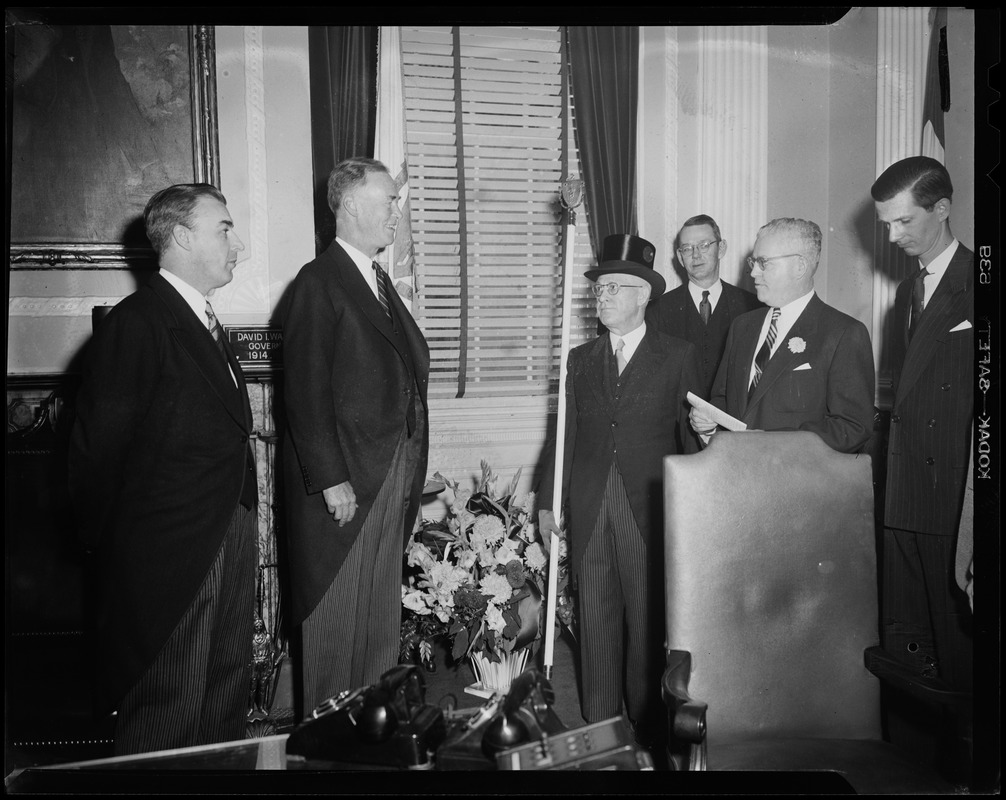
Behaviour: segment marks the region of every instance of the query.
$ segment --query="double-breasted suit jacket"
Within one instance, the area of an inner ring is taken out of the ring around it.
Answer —
[[[332,583],[360,530],[389,471],[402,430],[416,431],[419,415],[423,421],[419,465],[412,480],[406,526],[412,523],[420,506],[428,456],[427,393],[430,354],[423,335],[395,291],[389,293],[395,319],[392,323],[353,261],[336,241],[323,254],[303,267],[291,285],[281,316],[284,334],[285,401],[288,425],[283,457],[289,527],[288,548],[292,577],[292,608],[295,625],[306,619]],[[359,507],[353,519],[340,528],[327,510],[321,491],[350,480]]]
[[[938,286],[920,318],[914,336],[908,341],[913,274],[898,286],[895,303],[896,352],[893,359],[897,368],[888,447],[885,523],[887,527],[947,536],[954,535],[958,528],[966,483],[974,400],[974,254],[960,243]]]
[[[736,319],[730,328],[724,353],[710,399],[714,405],[742,421],[753,431],[805,430],[815,432],[834,450],[848,453],[859,452],[869,439],[873,428],[875,375],[872,348],[868,332],[862,323],[824,303],[815,294],[770,359],[754,392],[748,397],[750,372],[762,326],[769,308],[749,312]]]
[[[668,335],[691,342],[696,348],[696,355],[703,378],[700,390],[695,392],[704,399],[708,399],[724,349],[730,325],[735,318],[762,305],[755,295],[721,280],[722,293],[707,323],[703,323],[690,292],[687,283],[666,293],[647,307],[646,321]]]
[[[147,284],[118,304],[100,323],[89,346],[70,449],[71,490],[99,571],[97,621],[98,649],[102,660],[98,693],[100,708],[110,710],[146,670],[189,606],[215,558],[239,502],[255,505],[255,476],[248,457],[252,418],[242,372],[228,347],[228,358],[237,386],[206,325],[161,274],[154,274]]]
[[[651,552],[654,536],[662,542],[662,519],[655,517],[654,511],[662,507],[663,458],[668,455],[696,452],[699,444],[689,428],[687,392],[694,391],[701,381],[692,345],[649,327],[621,376],[611,368],[614,363],[609,333],[572,350],[568,356],[566,391],[566,428],[564,441],[563,498],[568,497],[571,556],[574,572],[578,568],[597,519],[612,461],[617,464],[636,523]],[[551,464],[546,464],[538,498],[542,508],[551,507],[553,480]]]

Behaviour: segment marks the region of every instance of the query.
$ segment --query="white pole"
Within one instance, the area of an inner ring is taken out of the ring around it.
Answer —
[[[565,393],[571,322],[575,223],[575,210],[582,200],[582,182],[577,180],[563,181],[562,190],[562,202],[568,213],[564,259],[560,365],[555,442],[555,455],[553,467],[553,484],[552,507],[557,524],[561,522],[566,405]],[[544,666],[545,677],[551,679],[554,654],[554,639],[556,616],[559,546],[558,538],[554,536],[549,551],[548,584],[546,607]]]

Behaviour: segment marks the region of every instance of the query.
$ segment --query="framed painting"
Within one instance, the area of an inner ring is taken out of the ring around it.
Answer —
[[[56,25],[27,13],[8,17],[8,78],[11,86],[10,215],[10,269],[139,269],[157,264],[145,235],[142,214],[146,201],[158,190],[174,183],[205,182],[219,185],[214,34],[212,26],[158,25]]]

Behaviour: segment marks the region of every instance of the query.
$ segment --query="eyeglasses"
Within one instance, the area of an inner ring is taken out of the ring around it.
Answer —
[[[746,257],[747,268],[750,273],[756,266],[765,271],[770,263],[774,261],[792,257],[797,257],[804,258],[803,254],[797,253],[769,257]]]
[[[705,255],[713,245],[717,244],[722,240],[708,240],[692,245],[682,245],[678,247],[676,251],[679,257],[692,256],[697,253]]]
[[[645,287],[642,285],[611,283],[596,283],[591,286],[591,290],[595,297],[601,297],[606,290],[609,295],[617,295],[621,288],[628,288],[633,289]]]

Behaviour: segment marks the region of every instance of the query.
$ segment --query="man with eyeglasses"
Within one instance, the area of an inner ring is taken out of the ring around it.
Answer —
[[[762,306],[754,294],[723,281],[719,276],[720,262],[727,252],[727,242],[721,236],[719,226],[712,217],[702,214],[686,219],[677,236],[677,258],[687,275],[687,282],[661,296],[647,307],[646,321],[669,335],[689,341],[695,345],[703,380],[700,396],[708,399],[723,352],[730,324],[737,316]]]
[[[566,387],[566,422],[562,498],[569,505],[567,514],[580,641],[582,708],[586,721],[595,722],[623,714],[623,701],[639,742],[660,752],[659,741],[665,727],[660,696],[664,633],[662,519],[656,509],[661,508],[662,462],[666,455],[696,452],[700,446],[689,428],[686,394],[697,389],[701,380],[693,345],[660,332],[645,322],[645,309],[651,298],[664,292],[664,279],[654,268],[654,245],[636,236],[612,235],[605,239],[598,268],[586,271],[597,303],[598,316],[608,331],[569,352]],[[558,531],[551,505],[553,486],[552,461],[546,450],[544,476],[538,495],[540,528],[546,541]]]
[[[710,403],[745,423],[748,429],[769,431],[802,430],[817,433],[832,449],[847,453],[861,452],[873,429],[875,372],[871,342],[864,324],[824,303],[814,292],[814,276],[820,260],[822,234],[815,222],[782,217],[760,228],[752,256],[747,259],[759,299],[770,308],[746,313],[736,319],[730,328],[724,354],[710,395]],[[691,410],[692,427],[707,441],[717,428],[716,423],[697,408]]]

